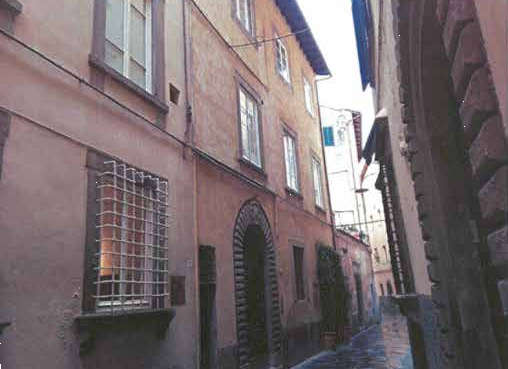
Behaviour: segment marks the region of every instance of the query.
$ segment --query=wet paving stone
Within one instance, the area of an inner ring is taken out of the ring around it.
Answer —
[[[348,345],[343,345],[339,346],[333,351],[326,351],[292,368],[293,369],[413,369],[412,359],[405,318],[399,315],[388,315],[383,315],[382,323],[374,326],[354,337]]]

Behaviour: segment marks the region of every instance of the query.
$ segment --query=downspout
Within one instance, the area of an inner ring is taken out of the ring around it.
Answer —
[[[331,201],[330,190],[329,185],[327,165],[322,131],[323,127],[322,128],[321,108],[320,104],[319,93],[317,83],[323,81],[328,80],[332,78],[331,73],[329,75],[321,79],[315,79],[315,83],[316,95],[318,107],[319,135],[320,135],[321,145],[323,160],[325,175],[326,190],[328,199],[328,204],[330,216],[330,224],[332,232],[332,241],[333,247],[336,252],[337,249],[335,236],[336,234],[335,219],[334,219]]]
[[[193,93],[191,83],[192,81],[191,76],[192,70],[191,65],[191,25],[190,20],[191,16],[188,0],[182,0],[182,19],[183,35],[184,63],[185,112],[185,124],[184,143],[182,154],[184,161],[187,157],[187,150],[190,146],[191,151],[194,145],[193,138],[193,116],[192,111]],[[194,218],[194,254],[193,252],[194,265],[193,269],[194,275],[194,312],[196,325],[195,326],[195,346],[194,367],[198,367],[201,359],[201,343],[199,338],[201,334],[200,315],[200,295],[199,272],[199,231],[198,212],[197,195],[199,190],[198,185],[198,158],[193,154],[191,164],[193,167],[193,199],[192,203]]]
[[[193,102],[193,93],[191,83],[192,70],[191,65],[191,44],[192,40],[190,20],[190,11],[188,11],[188,0],[182,0],[182,14],[184,46],[184,64],[185,102],[186,103],[185,110],[185,116],[186,124],[184,136],[184,140],[187,145],[193,147],[193,129],[194,131],[193,122],[192,104]],[[183,157],[186,158],[186,146],[183,149]]]

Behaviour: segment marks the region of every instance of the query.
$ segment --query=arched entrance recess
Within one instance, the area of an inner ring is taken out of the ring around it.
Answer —
[[[240,369],[277,368],[281,366],[281,344],[282,332],[277,277],[276,256],[271,229],[266,215],[261,205],[257,201],[251,200],[243,205],[238,214],[235,224],[233,238],[233,252],[235,291],[238,365]]]
[[[488,67],[481,56],[472,63],[457,51],[470,46],[480,51],[482,41],[478,26],[473,1],[415,1],[397,0],[392,3],[396,17],[395,33],[398,37],[398,65],[401,90],[402,115],[409,151],[408,158],[411,169],[428,264],[428,275],[432,285],[432,298],[438,310],[439,340],[444,368],[501,368],[500,359],[493,321],[492,298],[488,299],[486,278],[483,266],[486,261],[481,251],[486,249],[481,216],[469,152],[470,145],[484,121],[496,112],[495,104],[487,98],[480,102],[483,106],[472,103],[479,94],[488,95],[489,91],[476,91],[487,83]],[[460,44],[462,36],[468,41]]]

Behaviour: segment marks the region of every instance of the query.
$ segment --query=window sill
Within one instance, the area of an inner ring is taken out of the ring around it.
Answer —
[[[256,43],[256,39],[254,34],[247,30],[245,27],[238,18],[234,15],[233,16],[233,17],[238,26],[241,30],[243,33],[252,44],[252,46],[256,48],[257,49],[259,49],[259,45]]]
[[[108,75],[116,81],[122,84],[138,95],[140,97],[153,105],[158,109],[166,115],[169,111],[169,107],[164,102],[154,95],[148,92],[141,87],[136,84],[108,65],[98,57],[90,53],[89,58],[89,65],[92,67],[100,70]]]
[[[75,323],[81,335],[80,348],[80,355],[86,354],[93,349],[95,338],[100,332],[109,330],[113,327],[120,327],[130,329],[135,332],[137,327],[141,325],[144,327],[149,326],[153,327],[156,334],[157,339],[163,339],[169,326],[175,315],[175,310],[171,308],[165,308],[161,309],[151,309],[104,312],[99,312],[87,314],[83,314],[75,317]]]
[[[2,334],[4,329],[11,325],[11,322],[5,321],[0,321],[0,337]]]
[[[15,0],[0,0],[0,8],[2,8],[6,9],[15,15],[17,15],[21,13],[22,9],[22,4],[19,2]]]
[[[292,90],[291,77],[290,80],[287,80],[276,67],[276,73],[280,79],[285,85]]]
[[[295,190],[291,188],[286,186],[285,189],[286,193],[291,196],[294,197],[299,198],[297,199],[303,200],[303,196],[300,192]]]
[[[239,157],[238,160],[240,164],[245,166],[261,175],[265,180],[267,178],[267,174],[262,167],[260,167],[246,159],[242,157]]]
[[[315,207],[316,211],[322,214],[326,215],[327,211],[322,207],[316,204],[315,203]]]

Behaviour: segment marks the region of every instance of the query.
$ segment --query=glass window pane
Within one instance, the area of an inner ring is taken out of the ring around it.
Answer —
[[[246,111],[246,97],[243,91],[241,89],[239,93],[240,97],[240,108]]]
[[[140,86],[144,88],[145,88],[146,84],[146,72],[144,68],[131,59],[131,61],[129,67],[129,75],[130,79]]]
[[[255,163],[259,166],[261,166],[261,160],[260,139],[260,130],[259,123],[260,125],[258,114],[258,110],[257,106],[253,101],[253,122],[254,136],[254,140],[253,144],[255,147]]]
[[[124,0],[107,0],[106,7],[106,38],[118,47],[123,50],[124,48],[124,28],[125,30],[124,21]]]
[[[130,18],[131,23],[130,24],[130,56],[143,66],[146,66],[145,60],[146,56],[146,28],[145,26],[146,20],[143,14],[141,13],[133,7],[131,7]]]
[[[105,60],[106,64],[110,66],[120,73],[124,74],[123,73],[123,52],[116,47],[108,41],[106,41],[105,54]]]
[[[243,0],[244,10],[244,25],[247,30],[250,31],[250,11],[249,0]]]

